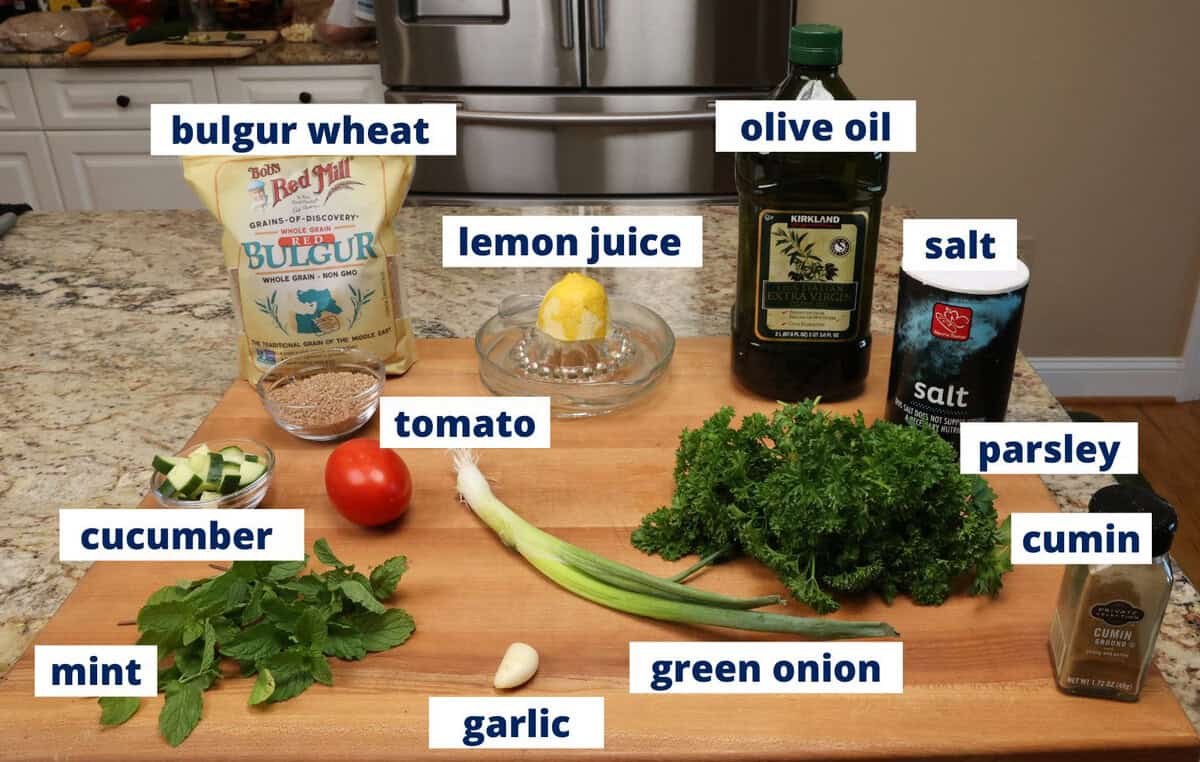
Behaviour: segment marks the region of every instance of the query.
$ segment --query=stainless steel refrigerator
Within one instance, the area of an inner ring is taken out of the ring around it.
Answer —
[[[485,202],[522,199],[570,202],[619,197],[668,199],[733,196],[732,156],[713,153],[713,102],[718,98],[761,97],[785,75],[788,32],[794,13],[794,0],[376,0],[375,9],[388,103],[449,102],[459,104],[459,155],[421,158],[413,190],[417,197]]]

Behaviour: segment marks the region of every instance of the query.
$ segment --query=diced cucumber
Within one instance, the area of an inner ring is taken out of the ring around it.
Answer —
[[[203,488],[206,490],[214,491],[218,490],[224,473],[223,468],[223,457],[217,453],[210,453],[208,457],[208,468],[206,472],[202,472],[205,476]]]
[[[206,444],[202,444],[188,454],[187,460],[193,472],[197,474],[207,474],[208,468],[207,469],[208,458],[210,451]]]
[[[187,499],[200,488],[203,481],[187,464],[181,463],[172,468],[166,476],[165,484],[169,484],[174,492]]]
[[[218,491],[223,494],[228,494],[234,492],[239,488],[241,477],[241,464],[234,462],[225,462],[223,465],[223,473],[219,484]]]
[[[267,469],[265,463],[248,461],[241,464],[240,468],[241,474],[239,483],[239,487],[244,487],[251,484],[264,475]]]
[[[155,455],[152,462],[152,466],[156,472],[166,475],[177,465],[186,462],[184,458],[172,456],[163,456]]]
[[[254,483],[266,473],[267,465],[256,455],[247,453],[237,446],[228,446],[215,453],[204,444],[200,444],[184,457],[155,455],[151,464],[155,471],[163,475],[163,480],[157,489],[162,497],[180,500],[214,500]]]
[[[243,450],[236,446],[228,446],[219,450],[219,453],[225,462],[240,463],[245,459]]]

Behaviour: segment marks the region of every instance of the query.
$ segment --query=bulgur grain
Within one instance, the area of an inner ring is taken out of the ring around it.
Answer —
[[[266,392],[267,398],[278,407],[276,412],[281,419],[291,425],[317,432],[333,433],[352,427],[369,403],[361,397],[379,382],[372,374],[352,371],[327,371],[299,378],[291,382],[273,387]]]

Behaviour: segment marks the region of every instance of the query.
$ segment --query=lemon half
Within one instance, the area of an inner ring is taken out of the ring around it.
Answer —
[[[569,273],[546,292],[539,309],[537,319],[537,328],[558,341],[582,341],[602,339],[607,335],[608,321],[608,307],[605,289],[598,281],[579,273]]]

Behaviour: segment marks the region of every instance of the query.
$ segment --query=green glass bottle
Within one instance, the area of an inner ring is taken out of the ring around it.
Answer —
[[[887,184],[888,155],[883,153],[738,153],[735,163],[739,203],[739,241],[736,300],[732,316],[732,365],[736,377],[748,390],[776,400],[793,401],[818,395],[827,400],[850,398],[862,391],[868,370],[871,338],[870,323],[876,250],[882,203]],[[842,59],[842,30],[836,26],[807,24],[791,28],[788,75],[770,96],[776,100],[851,100],[855,98],[837,72]]]

